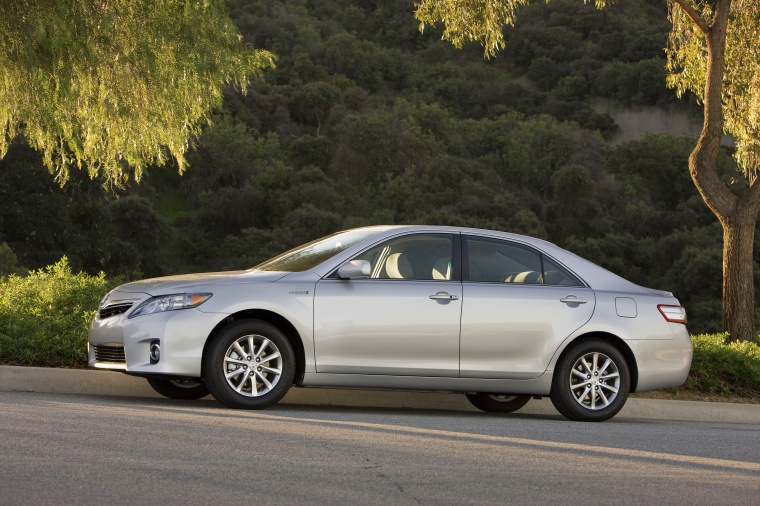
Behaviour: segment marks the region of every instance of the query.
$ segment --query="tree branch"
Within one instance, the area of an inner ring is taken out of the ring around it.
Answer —
[[[673,0],[675,4],[677,4],[684,11],[700,30],[703,34],[707,35],[710,28],[704,18],[689,4],[687,0]]]

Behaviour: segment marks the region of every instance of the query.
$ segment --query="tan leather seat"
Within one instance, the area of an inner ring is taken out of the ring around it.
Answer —
[[[394,253],[387,258],[385,265],[386,272],[389,278],[396,279],[414,279],[414,274],[411,265],[406,256],[402,253]]]
[[[504,281],[513,283],[536,284],[541,284],[541,274],[536,271],[525,271],[512,275],[508,276]]]
[[[432,278],[435,280],[451,280],[451,267],[448,256],[438,260],[434,265],[432,272]]]

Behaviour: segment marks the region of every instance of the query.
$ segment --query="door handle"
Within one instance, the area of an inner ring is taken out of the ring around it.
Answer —
[[[561,302],[569,304],[584,304],[588,302],[584,299],[581,299],[574,295],[568,295],[565,297],[560,299],[560,303]]]
[[[436,294],[432,295],[429,296],[430,299],[437,300],[457,300],[460,298],[456,295],[452,295],[447,292],[437,292]]]

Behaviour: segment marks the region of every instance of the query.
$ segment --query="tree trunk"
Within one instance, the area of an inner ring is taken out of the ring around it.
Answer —
[[[760,186],[755,179],[747,194],[740,198],[727,187],[718,172],[716,160],[723,134],[722,90],[724,74],[726,36],[731,0],[716,0],[713,6],[713,18],[706,27],[707,53],[703,129],[697,144],[689,159],[689,167],[692,178],[704,201],[719,219],[724,231],[723,268],[723,326],[730,334],[729,341],[755,341],[755,321],[753,265],[753,251],[754,229],[760,209]]]
[[[755,229],[756,216],[752,216],[743,209],[738,209],[736,215],[722,221],[724,233],[723,258],[723,327],[730,335],[728,341],[755,341],[755,300],[753,272],[753,245]]]

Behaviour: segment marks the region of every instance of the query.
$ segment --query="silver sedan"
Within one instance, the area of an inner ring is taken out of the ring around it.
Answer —
[[[105,296],[91,325],[88,346],[90,367],[118,370],[146,378],[154,389],[168,398],[192,399],[211,394],[219,401],[232,408],[261,409],[278,402],[292,386],[428,390],[464,393],[476,407],[488,412],[514,412],[534,397],[549,396],[560,413],[572,420],[599,421],[611,418],[623,407],[629,393],[679,386],[688,376],[693,349],[686,327],[686,312],[670,292],[641,287],[546,241],[518,235],[487,230],[425,226],[376,226],[340,232],[288,251],[249,270],[165,277],[124,284]]]

